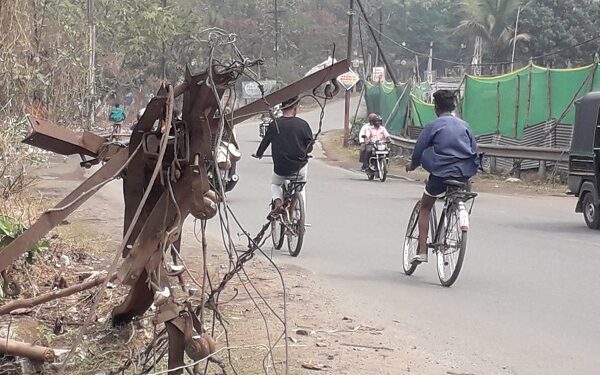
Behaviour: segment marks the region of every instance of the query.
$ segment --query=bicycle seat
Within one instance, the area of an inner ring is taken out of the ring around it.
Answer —
[[[454,180],[445,180],[444,183],[445,185],[455,187],[461,188],[465,188],[467,184],[464,182],[462,182]]]
[[[306,183],[306,181],[287,180],[285,184],[288,188],[303,188]]]

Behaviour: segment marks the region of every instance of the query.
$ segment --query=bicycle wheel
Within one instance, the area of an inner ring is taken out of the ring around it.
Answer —
[[[110,139],[112,140],[110,141],[117,141],[117,143],[120,139],[120,135],[122,126],[119,124],[114,124]]]
[[[291,256],[296,257],[299,255],[303,243],[303,239],[305,231],[305,220],[304,203],[300,193],[296,193],[292,199],[292,203],[290,206],[290,228],[293,232],[287,234],[288,249]]]
[[[281,221],[282,219],[279,217],[271,221],[271,235],[273,246],[276,250],[280,250],[282,248],[284,240],[285,228]],[[271,210],[274,210],[274,205],[275,204],[271,203]]]
[[[285,236],[284,235],[284,227],[280,221],[281,220],[277,219],[271,222],[271,236],[273,244],[273,247],[278,250],[282,248]]]
[[[463,264],[466,249],[467,239],[467,232],[460,229],[459,218],[459,207],[453,204],[446,213],[443,213],[442,222],[444,223],[437,234],[435,243],[438,244],[437,253],[437,265],[438,277],[442,286],[449,287],[453,285],[457,279]]]
[[[416,269],[418,265],[417,263],[410,263],[411,259],[416,255],[418,248],[418,222],[419,214],[421,206],[421,201],[418,201],[415,205],[412,211],[408,225],[404,242],[403,251],[403,265],[404,273],[410,276]]]

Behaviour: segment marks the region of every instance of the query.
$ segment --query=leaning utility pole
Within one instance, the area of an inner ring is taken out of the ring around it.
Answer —
[[[373,28],[369,20],[365,10],[360,0],[356,0],[362,14],[369,28],[371,34],[377,46],[379,52],[389,74],[394,84],[397,85],[398,83],[392,67],[389,63],[379,41]]]
[[[95,82],[96,36],[94,4],[94,0],[87,0],[87,19],[89,30],[89,56],[88,79],[88,88],[89,92],[88,105],[88,116],[89,114],[88,125],[90,129],[95,125],[96,107],[95,99],[96,95],[95,88]]]
[[[511,72],[515,71],[514,70],[514,65],[516,49],[517,40],[519,23],[520,19],[520,16],[522,9],[521,5],[518,8],[516,21],[515,26],[513,41],[512,51],[511,64]]]
[[[347,59],[349,67],[351,62],[352,56],[353,23],[354,9],[354,0],[350,0],[350,5],[348,13],[348,25],[347,48]],[[350,90],[346,90],[345,94],[344,121],[344,127],[343,146],[348,147],[349,140],[350,124]]]

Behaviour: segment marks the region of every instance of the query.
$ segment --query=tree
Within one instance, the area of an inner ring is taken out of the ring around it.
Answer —
[[[534,60],[538,65],[564,67],[570,63],[575,66],[592,63],[594,54],[600,52],[600,41],[596,40],[585,44],[580,47],[574,48],[572,46],[579,44],[598,36],[597,20],[600,19],[600,2],[596,0],[537,0],[534,4],[523,11],[519,28],[532,36],[531,43],[520,45],[518,50],[520,59],[525,62],[533,57],[545,55],[558,51],[558,53]]]
[[[456,10],[455,0],[431,0],[427,1],[411,0],[394,0],[385,5],[384,11],[388,18],[387,23],[384,15],[384,33],[388,33],[399,44],[405,43],[406,47],[421,54],[420,59],[423,70],[426,63],[430,42],[434,42],[434,69],[441,69],[455,65],[445,61],[462,61],[465,57],[461,48],[456,48],[461,45],[458,35],[453,34],[453,30],[460,20],[460,15]],[[413,61],[416,54],[384,39],[384,44],[390,49],[390,53],[395,60]]]
[[[527,1],[521,0],[469,0],[463,2],[461,6],[465,15],[465,19],[458,24],[457,31],[461,34],[470,38],[477,36],[481,37],[484,43],[484,55],[492,62],[506,62],[510,60],[510,55],[513,44],[515,41],[515,32],[514,28],[516,15],[518,8],[524,6]],[[526,33],[519,33],[516,37],[516,41],[529,41],[532,37]]]

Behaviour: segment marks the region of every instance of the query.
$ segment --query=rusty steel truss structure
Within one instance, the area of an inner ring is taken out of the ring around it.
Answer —
[[[269,112],[271,107],[300,94],[311,91],[347,71],[349,62],[344,60],[317,72],[237,110],[227,117],[220,101],[222,96],[240,76],[240,71],[259,63],[247,61],[226,66],[214,64],[198,75],[186,68],[185,81],[176,87],[168,83],[163,83],[155,96],[147,105],[144,113],[132,133],[128,144],[117,143],[89,132],[78,133],[37,118],[28,118],[33,132],[23,141],[28,144],[63,155],[82,155],[82,166],[100,165],[97,171],[51,209],[43,213],[37,221],[0,253],[0,271],[4,271],[35,243],[40,240],[105,185],[116,178],[122,178],[125,208],[123,241],[113,263],[104,284],[112,281],[130,288],[129,295],[112,311],[113,325],[125,324],[142,315],[154,304],[158,310],[152,323],[156,325],[163,325],[168,335],[168,367],[171,374],[183,374],[184,352],[193,360],[205,358],[215,351],[213,339],[203,328],[200,312],[210,303],[214,303],[213,294],[208,298],[202,297],[202,306],[193,307],[187,300],[175,297],[173,281],[178,280],[181,286],[182,270],[172,265],[178,265],[182,225],[189,214],[202,221],[213,219],[225,194],[217,181],[216,146],[224,133],[235,144],[232,130],[235,125],[260,113]],[[182,96],[182,120],[174,119],[172,115],[176,98]],[[231,275],[222,280],[217,293],[224,287]],[[254,243],[248,246],[247,254],[252,255]]]

